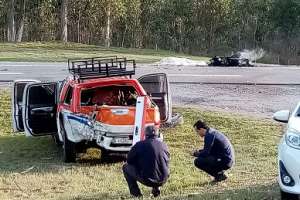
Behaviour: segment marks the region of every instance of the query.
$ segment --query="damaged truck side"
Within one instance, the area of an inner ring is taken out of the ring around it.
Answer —
[[[130,77],[135,74],[135,61],[124,58],[112,57],[108,58],[94,58],[82,60],[69,61],[69,71],[72,75],[63,81],[55,82],[41,82],[37,80],[21,80],[15,81],[13,86],[12,103],[13,127],[16,132],[24,131],[27,136],[37,136],[52,135],[56,143],[63,146],[63,158],[65,162],[75,162],[77,153],[83,152],[90,147],[97,147],[101,149],[103,157],[111,152],[128,152],[132,146],[135,118],[136,100],[138,96],[146,96],[145,115],[145,126],[153,125],[159,128],[161,124],[174,123],[179,116],[172,116],[172,107],[167,76],[162,73],[145,75],[137,79]]]

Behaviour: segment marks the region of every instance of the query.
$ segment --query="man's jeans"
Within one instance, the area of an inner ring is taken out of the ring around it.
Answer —
[[[221,159],[217,159],[217,158],[212,156],[209,156],[205,157],[197,157],[194,162],[195,166],[200,169],[206,172],[210,175],[214,177],[215,177],[219,174],[225,173],[224,172],[224,171],[229,169],[232,165],[232,162],[226,163],[224,163]]]
[[[154,183],[148,180],[143,179],[138,173],[136,169],[133,165],[128,164],[124,164],[123,166],[123,170],[124,176],[128,184],[129,189],[131,194],[134,196],[141,196],[141,192],[138,186],[137,181],[149,187],[156,188],[157,188],[163,185],[165,183]]]

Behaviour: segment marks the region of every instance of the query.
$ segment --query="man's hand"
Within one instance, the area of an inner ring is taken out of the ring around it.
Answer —
[[[191,154],[192,156],[197,157],[198,157],[200,152],[198,151],[200,150],[194,150]]]

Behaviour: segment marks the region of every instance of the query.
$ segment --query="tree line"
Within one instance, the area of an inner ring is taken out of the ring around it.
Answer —
[[[165,49],[197,55],[225,54],[234,51],[245,49],[262,48],[268,52],[272,61],[287,64],[300,62],[300,0],[175,0],[42,0],[0,0],[0,41],[5,42],[40,41],[49,41],[60,40],[64,42],[73,42],[121,47]]]

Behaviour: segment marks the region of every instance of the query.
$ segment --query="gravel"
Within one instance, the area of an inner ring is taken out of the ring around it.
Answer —
[[[264,118],[270,118],[274,112],[284,109],[293,109],[300,99],[300,86],[282,86],[240,85],[212,84],[204,85],[206,84],[171,84],[172,98],[174,106],[185,106],[189,107],[192,106],[199,107],[203,109],[228,112],[256,116]]]

